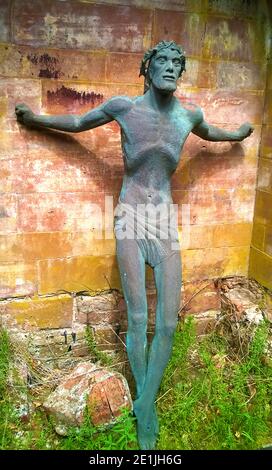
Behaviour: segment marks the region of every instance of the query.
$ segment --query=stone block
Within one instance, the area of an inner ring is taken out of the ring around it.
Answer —
[[[6,43],[8,43],[10,39],[10,15],[11,1],[9,0],[1,0],[0,3],[0,41]]]
[[[268,225],[266,226],[265,227],[264,244],[264,249],[265,253],[272,257],[272,225]]]
[[[87,112],[91,109],[98,106],[113,96],[122,95],[135,96],[142,95],[143,89],[143,85],[125,84],[120,83],[115,85],[105,84],[90,84],[90,82],[82,83],[62,81],[42,80],[42,104],[43,110],[47,113],[52,114],[71,113],[69,114]]]
[[[244,122],[250,122],[261,126],[263,117],[263,103],[264,99],[262,91],[240,90],[226,90],[222,89],[216,90],[209,90],[202,88],[193,88],[178,86],[176,95],[180,100],[182,105],[191,102],[201,107],[204,113],[205,119],[208,123],[231,130],[235,130]]]
[[[221,306],[219,293],[213,281],[202,281],[200,282],[185,283],[183,286],[182,303],[182,314],[188,313],[190,314],[194,314],[202,312],[206,312],[209,310],[220,310]]]
[[[0,43],[0,55],[1,61],[0,70],[1,76],[5,77],[24,78],[37,78],[71,80],[83,80],[93,82],[104,82],[106,77],[105,74],[105,65],[106,53],[100,52],[75,51],[73,50],[41,48],[14,45],[10,44],[6,45]]]
[[[28,159],[24,156],[21,158],[12,159],[9,163],[9,167],[6,171],[9,175],[6,179],[14,192],[23,193],[58,193],[67,191],[72,192],[87,192],[104,191],[104,185],[103,180],[104,174],[104,167],[103,162],[98,161],[97,166],[94,161],[90,166],[90,161],[84,158],[84,148],[82,152],[82,157],[67,155],[65,159],[57,155],[51,158],[41,157],[40,153],[33,149],[32,158]],[[71,143],[72,148],[76,147]]]
[[[200,14],[195,13],[191,14],[186,14],[179,12],[174,13],[170,10],[155,10],[153,41],[154,44],[162,40],[173,40],[182,45],[185,51],[187,56],[201,56],[201,52],[203,41],[205,24]]]
[[[219,312],[215,311],[216,312],[200,315],[195,315],[196,335],[198,336],[202,336],[211,333],[215,328],[217,320],[217,316]]]
[[[184,282],[188,282],[201,281],[205,279],[213,279],[219,277],[223,277],[231,275],[247,275],[248,269],[249,247],[224,247],[207,249],[191,250],[186,250],[182,252],[183,270],[183,278]]]
[[[260,156],[263,157],[268,158],[272,158],[272,126],[268,126],[264,125],[262,129],[263,129],[261,141],[260,150]]]
[[[217,58],[221,60],[241,61],[242,62],[258,61],[261,56],[262,58],[265,48],[265,40],[264,33],[261,26],[256,22],[251,22],[247,20],[239,18],[225,18],[214,16],[208,16],[206,25],[203,52],[205,58]]]
[[[251,249],[250,256],[249,272],[249,276],[256,280],[262,285],[268,288],[268,289],[272,289],[272,257],[252,247]]]
[[[56,431],[61,424],[68,428],[71,425],[81,426],[83,422],[85,409],[87,403],[89,414],[94,425],[108,424],[112,424],[121,411],[122,406],[131,409],[132,403],[128,386],[126,381],[122,375],[118,373],[99,368],[94,364],[81,362],[63,381],[49,396],[44,403],[43,407],[47,413],[51,415],[55,421]]]
[[[236,155],[232,156],[227,153],[227,155],[222,154],[209,156],[203,151],[198,155],[186,161],[184,166],[189,174],[190,185],[187,185],[192,189],[202,190],[215,189],[227,189],[235,187],[246,188],[251,188],[255,185],[257,169],[257,160],[250,158],[245,159]]]
[[[265,226],[265,225],[259,223],[255,221],[254,221],[253,225],[252,238],[252,245],[256,248],[262,251],[263,251],[264,247]]]
[[[19,216],[18,227],[21,232],[30,232],[41,231],[45,232],[60,231],[95,230],[102,230],[103,219],[102,218],[104,199],[102,193],[75,192],[73,193],[68,192],[64,193],[38,193],[21,195],[18,205]]]
[[[266,191],[257,190],[256,194],[255,211],[255,220],[260,223],[263,224],[272,224],[272,213],[271,209],[272,201],[272,194],[265,192]]]
[[[258,4],[253,0],[246,1],[240,0],[208,0],[208,12],[212,14],[221,14],[225,16],[232,16],[256,18],[256,6],[258,9]]]
[[[261,158],[259,163],[258,174],[258,180],[257,185],[258,189],[272,193],[272,160],[265,159]]]
[[[218,247],[229,246],[227,247],[236,246],[250,246],[252,231],[252,223],[240,223],[236,224],[230,224],[218,225],[213,227],[213,232],[212,247]]]
[[[140,64],[142,60],[143,54],[121,53],[108,53],[106,60],[106,80],[113,83],[117,82],[132,84],[136,84],[143,87],[143,77],[139,77]]]
[[[218,64],[217,73],[217,77],[216,84],[218,88],[242,89],[255,90],[261,90],[265,89],[266,81],[266,70],[265,63],[231,62],[227,62],[223,61]]]
[[[32,295],[37,292],[37,273],[36,264],[26,263],[14,262],[12,263],[2,263],[0,266],[0,298],[4,298],[20,296]]]
[[[14,194],[0,194],[0,232],[7,233],[15,232],[17,228],[18,208],[18,196]]]
[[[13,15],[13,29],[14,43],[39,47],[48,46],[58,48],[97,50],[125,51],[140,52],[147,48],[150,44],[151,38],[151,11],[131,6],[107,5],[73,1],[57,2],[53,0],[36,0],[34,4],[31,0],[27,0],[23,3],[19,0],[15,0]]]
[[[13,301],[8,304],[7,309],[7,313],[13,316],[19,324],[25,324],[42,329],[57,328],[71,327],[72,319],[73,299],[68,295],[64,295],[62,296],[58,296],[43,298],[36,298]]]
[[[39,270],[39,294],[43,294],[52,293],[60,291],[78,292],[83,291],[96,291],[107,290],[110,288],[120,288],[120,283],[119,274],[115,257],[111,256],[106,256],[102,257],[96,256],[83,256],[81,257],[76,257],[60,259],[42,260],[38,262]]]
[[[252,189],[239,189],[218,190],[210,191],[173,191],[173,202],[180,205],[185,204],[189,205],[190,217],[190,223],[194,225],[206,225],[213,221],[213,224],[219,225],[227,223],[232,224],[234,223],[251,222],[253,216],[255,191]]]
[[[76,320],[81,323],[86,324],[93,325],[97,325],[105,323],[114,324],[118,323],[120,320],[120,313],[117,307],[119,299],[118,294],[105,294],[107,293],[96,296],[80,296],[76,297]]]
[[[265,98],[264,117],[264,124],[270,125],[271,127],[272,121],[272,90],[268,90],[267,89]]]

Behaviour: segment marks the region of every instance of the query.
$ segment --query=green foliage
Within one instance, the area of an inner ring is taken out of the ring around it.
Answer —
[[[79,428],[73,428],[70,432],[68,437],[63,441],[62,448],[68,450],[120,450],[137,449],[137,439],[134,421],[135,421],[130,412],[124,407],[120,417],[112,427],[108,428],[100,427],[96,427],[92,425],[89,415],[86,413],[83,425]]]
[[[85,335],[86,341],[89,348],[89,351],[94,361],[98,361],[102,364],[100,365],[108,366],[112,365],[112,359],[109,355],[104,352],[99,350],[97,346],[93,332],[89,325],[86,326]]]
[[[246,349],[234,355],[233,338],[221,333],[213,333],[200,340],[196,338],[194,322],[190,317],[176,332],[173,353],[165,373],[158,400],[158,407],[160,423],[160,435],[157,449],[256,449],[272,442],[272,366],[266,355],[267,341],[271,336],[268,325],[264,322],[254,330],[247,332],[250,339]],[[13,353],[7,334],[0,330],[0,449],[7,449],[122,450],[138,448],[135,421],[130,412],[125,408],[115,424],[108,428],[93,427],[87,412],[82,427],[72,429],[67,437],[61,438],[55,434],[53,425],[40,409],[31,415],[30,422],[24,423],[19,418],[16,403],[16,393],[18,389],[12,390],[8,379],[12,365]],[[97,360],[103,360],[93,338],[92,332],[89,332],[90,347]]]
[[[272,399],[272,369],[264,360],[264,355],[269,329],[268,325],[264,323],[257,328],[248,349],[246,356],[242,358],[237,357],[235,361],[230,361],[228,353],[229,344],[226,338],[218,337],[215,332],[200,342],[196,341],[193,322],[190,320],[184,324],[183,331],[178,331],[175,338],[174,353],[167,369],[160,393],[162,397],[158,402],[161,416],[161,430],[158,449],[256,449],[272,441],[271,411]]]

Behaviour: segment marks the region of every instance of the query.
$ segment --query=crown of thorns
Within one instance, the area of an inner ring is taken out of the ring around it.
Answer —
[[[170,48],[173,50],[177,50],[181,57],[181,67],[180,76],[183,71],[185,71],[185,53],[181,46],[175,43],[175,41],[162,41],[157,44],[157,45],[150,49],[145,52],[143,59],[141,63],[139,77],[143,76],[146,78],[148,74],[148,70],[152,57],[160,50],[164,48]]]

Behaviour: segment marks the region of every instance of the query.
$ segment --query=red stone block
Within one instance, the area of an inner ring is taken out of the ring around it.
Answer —
[[[0,232],[8,233],[16,231],[17,225],[18,210],[17,205],[18,207],[18,202],[17,195],[13,194],[0,194]]]
[[[183,287],[182,304],[182,313],[196,313],[205,312],[209,310],[220,310],[221,305],[219,293],[213,281],[203,281],[201,282],[185,283]]]
[[[250,61],[258,61],[262,56],[263,50],[265,50],[264,35],[263,31],[259,31],[255,24],[245,20],[233,18],[222,18],[214,16],[209,16],[206,25],[203,52],[205,58],[217,58],[223,60]]]
[[[94,108],[100,105],[105,101],[110,98],[118,95],[137,96],[142,94],[142,86],[136,85],[134,86],[118,84],[114,85],[93,85],[89,83],[83,84],[79,84],[75,82],[56,82],[44,80],[42,84],[42,108],[48,113],[56,114],[71,113],[85,113]]]
[[[187,55],[201,55],[201,51],[203,42],[205,23],[200,15],[196,14],[185,14],[178,12],[173,13],[173,11],[155,10],[155,17],[153,41],[154,44],[162,40],[173,40],[182,45]]]
[[[190,176],[190,189],[198,190],[217,189],[246,188],[250,189],[255,185],[257,169],[257,160],[245,160],[241,157],[233,156],[235,157],[220,155],[211,157],[201,154],[201,155],[185,161],[187,161],[188,169]]]
[[[25,0],[22,4],[21,0],[14,0],[14,42],[18,44],[32,45],[36,47],[47,46],[59,48],[105,50],[141,52],[150,44],[151,36],[151,11],[130,6],[119,6],[96,4],[85,2],[76,2],[69,0],[63,2],[51,0]]]
[[[193,103],[201,107],[204,113],[204,117],[207,122],[211,124],[218,125],[225,123],[229,125],[228,129],[236,129],[244,122],[248,121],[254,124],[262,124],[263,108],[263,93],[256,91],[217,90],[215,91],[211,91],[203,89],[196,90],[179,87],[177,90],[176,95],[180,100],[181,104],[185,105],[189,102]]]
[[[9,42],[10,38],[10,15],[11,1],[9,0],[0,0],[0,41],[3,42]]]
[[[143,87],[144,82],[143,77],[139,78],[139,74],[141,62],[144,54],[120,53],[108,53],[106,60],[106,78],[108,82],[133,83]]]
[[[43,232],[89,230],[102,228],[101,223],[104,204],[104,197],[102,193],[78,192],[72,193],[42,193],[23,195],[19,198],[18,209],[19,215],[18,228],[20,231],[27,232],[39,231]]]
[[[89,154],[87,159],[82,150],[82,155],[69,155],[65,158],[56,157],[49,159],[41,156],[40,151],[33,151],[31,159],[24,157],[11,160],[9,163],[11,169],[9,178],[12,182],[13,191],[24,193],[74,192],[72,191],[81,192],[86,191],[93,192],[97,191],[100,192],[104,190],[104,168],[103,161],[93,158]]]
[[[198,224],[203,225],[211,223],[215,224],[228,223],[249,222],[252,220],[254,207],[254,198],[255,194],[254,189],[239,189],[204,190],[182,191],[173,190],[173,201],[181,207],[182,204],[189,204],[190,216],[190,220],[191,224]]]
[[[63,49],[59,50],[55,49],[40,48],[12,45],[0,45],[0,75],[5,77],[28,78],[47,78],[69,80],[84,80],[98,82],[105,82],[105,65],[106,53],[92,51],[92,52],[68,50]]]
[[[16,104],[24,102],[30,106],[34,111],[34,112],[38,112],[40,108],[40,82],[33,80],[9,79],[3,79],[0,84],[0,99],[2,102],[6,102],[6,109],[1,124],[2,130],[9,132],[18,132],[22,126],[17,123],[15,112],[15,106]]]

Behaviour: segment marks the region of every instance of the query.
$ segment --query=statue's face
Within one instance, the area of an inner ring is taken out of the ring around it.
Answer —
[[[169,48],[159,50],[153,58],[152,58],[149,70],[149,76],[154,87],[162,91],[169,92],[174,92],[177,87],[177,81],[180,75],[181,69],[182,68],[180,55],[177,50],[172,50]]]

